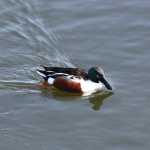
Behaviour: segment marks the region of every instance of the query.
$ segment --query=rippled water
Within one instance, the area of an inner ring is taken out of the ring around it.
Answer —
[[[149,40],[150,34],[150,1],[146,0],[123,1],[115,0],[106,1],[104,0],[78,0],[74,1],[64,0],[42,0],[0,0],[0,100],[0,149],[14,150],[46,150],[50,149],[55,150],[89,150],[93,149],[114,150],[149,150],[150,130],[149,123],[150,107],[149,100],[149,83],[150,79],[149,72],[150,44]],[[41,79],[37,75],[34,70],[42,64],[48,65],[69,66],[77,66],[85,68],[96,65],[100,65],[104,68],[107,77],[114,89],[114,94],[102,93],[88,97],[72,96],[60,93],[43,90],[35,86]]]

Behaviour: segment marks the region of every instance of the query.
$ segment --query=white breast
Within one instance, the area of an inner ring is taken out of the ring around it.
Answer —
[[[103,86],[103,84],[101,83],[95,83],[89,80],[85,81],[83,81],[85,80],[81,81],[81,87],[83,92],[86,93],[92,93],[97,91],[102,90]]]
[[[94,92],[102,90],[104,86],[103,85],[102,83],[97,83],[93,82],[90,80],[85,80],[74,77],[73,78],[67,77],[74,82],[80,83],[82,91],[84,92],[82,93],[90,94]]]

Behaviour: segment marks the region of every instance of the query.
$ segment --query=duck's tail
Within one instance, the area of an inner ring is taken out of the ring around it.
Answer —
[[[38,69],[35,71],[42,77],[43,77],[44,80],[48,80],[48,76],[46,71]]]
[[[54,74],[54,71],[52,71],[46,70],[48,69],[44,66],[40,66],[43,68],[41,69],[37,69],[36,71],[42,78],[43,76],[43,79],[47,81],[50,76]]]

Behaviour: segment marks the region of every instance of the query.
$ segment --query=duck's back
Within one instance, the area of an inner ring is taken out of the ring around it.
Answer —
[[[56,73],[64,73],[70,75],[72,75],[86,79],[88,78],[88,74],[87,73],[84,69],[76,68],[71,68],[57,67],[47,67],[43,66],[46,72],[48,72],[52,71]]]

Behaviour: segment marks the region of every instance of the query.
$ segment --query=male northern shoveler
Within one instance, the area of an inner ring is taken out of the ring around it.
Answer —
[[[93,67],[88,70],[88,72],[85,71],[85,70],[78,68],[72,68],[54,67],[47,67],[43,66],[43,70],[38,69],[37,72],[39,75],[43,77],[46,84],[47,85],[51,85],[61,90],[70,92],[79,93],[94,93],[94,92],[102,90],[105,86],[108,90],[112,90],[112,88],[108,82],[106,80],[104,75],[104,71],[99,67]]]

